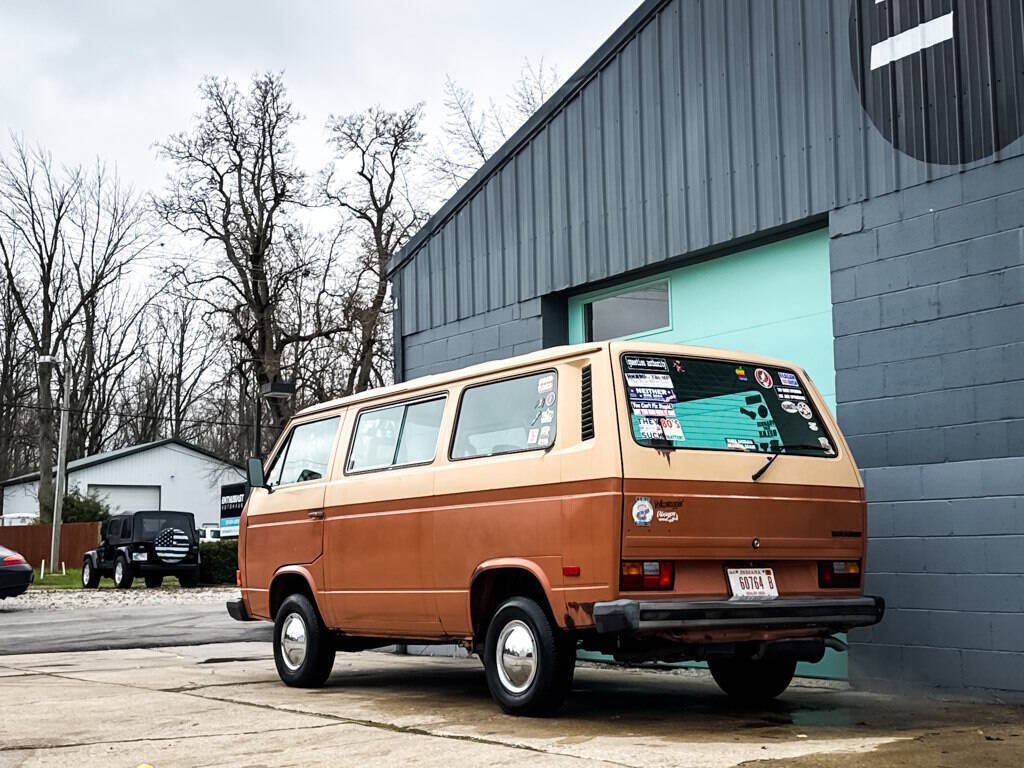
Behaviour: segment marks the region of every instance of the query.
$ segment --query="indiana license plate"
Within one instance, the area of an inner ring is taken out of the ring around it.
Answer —
[[[779,597],[777,587],[772,568],[746,568],[744,569],[727,569],[728,576],[733,597],[743,599],[771,599]]]

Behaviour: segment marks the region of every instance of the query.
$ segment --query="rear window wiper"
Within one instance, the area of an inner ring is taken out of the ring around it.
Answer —
[[[770,467],[778,457],[784,453],[787,449],[804,450],[816,450],[825,453],[829,452],[823,446],[814,444],[787,444],[771,449],[772,454],[768,459],[751,477],[753,481],[757,481]]]

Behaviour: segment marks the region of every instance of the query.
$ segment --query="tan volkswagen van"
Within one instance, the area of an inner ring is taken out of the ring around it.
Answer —
[[[843,437],[806,372],[788,362],[714,349],[633,342],[610,342],[557,348],[387,387],[306,409],[293,418],[264,466],[249,461],[250,494],[241,519],[239,547],[241,599],[227,604],[233,618],[273,620],[275,664],[285,684],[319,686],[329,675],[336,653],[396,643],[460,643],[482,657],[491,694],[506,713],[549,714],[562,702],[571,684],[577,648],[600,651],[626,662],[704,660],[725,693],[746,700],[771,698],[786,690],[798,660],[819,661],[827,647],[846,648],[834,634],[881,620],[883,599],[863,596],[866,510],[861,479]]]

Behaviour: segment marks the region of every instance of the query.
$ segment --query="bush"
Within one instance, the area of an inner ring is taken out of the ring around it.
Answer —
[[[200,548],[201,563],[200,568],[200,582],[204,584],[229,584],[234,585],[236,581],[236,571],[238,567],[237,539],[223,539],[221,540],[201,543]]]
[[[94,522],[101,522],[109,519],[109,508],[95,496],[85,496],[75,489],[64,496],[61,517],[63,523]]]

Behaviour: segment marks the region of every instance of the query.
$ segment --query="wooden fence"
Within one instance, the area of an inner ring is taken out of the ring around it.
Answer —
[[[43,559],[49,560],[51,544],[51,527],[48,523],[35,525],[0,527],[0,544],[23,555],[29,563],[37,569]],[[98,542],[100,523],[96,522],[87,523],[68,523],[61,526],[61,559],[70,568],[77,568],[81,566],[82,556],[85,551],[95,548]]]

